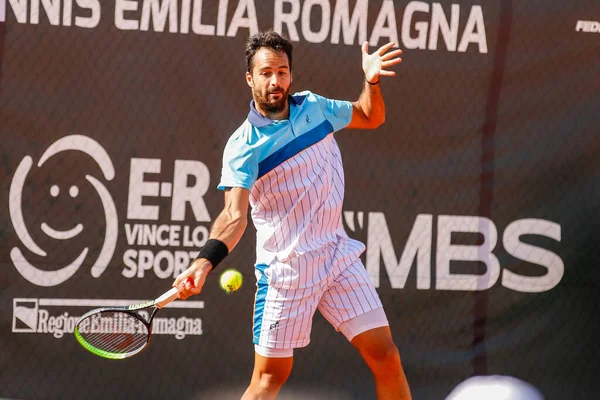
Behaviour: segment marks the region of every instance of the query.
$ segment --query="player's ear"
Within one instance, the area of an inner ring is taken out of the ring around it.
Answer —
[[[254,83],[251,75],[250,72],[246,72],[246,80],[248,85],[253,88],[254,87]]]

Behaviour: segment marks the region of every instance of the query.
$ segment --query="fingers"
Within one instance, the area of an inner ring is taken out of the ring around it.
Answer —
[[[192,277],[195,273],[195,269],[191,267],[179,274],[171,286],[177,288],[180,299],[184,300],[188,297],[192,295],[200,293],[199,285],[195,285],[195,281]]]
[[[390,42],[385,45],[379,48],[375,53],[379,55],[380,56],[387,52],[390,49],[395,46],[395,42]]]
[[[368,41],[364,41],[361,48],[363,55],[369,54],[368,53],[369,45]]]
[[[402,62],[402,60],[401,58],[397,58],[392,60],[382,62],[382,68],[388,68],[394,65],[398,64]]]
[[[189,268],[186,270],[178,275],[174,282],[173,281],[172,287],[179,287],[179,286],[182,282],[186,280],[193,274],[193,270]]]
[[[180,299],[184,300],[193,295],[196,295],[200,293],[201,289],[195,285],[194,280],[189,276],[186,280],[181,282],[177,287]]]
[[[381,60],[384,61],[389,60],[398,56],[402,54],[403,53],[401,49],[400,49],[387,53],[381,56]]]

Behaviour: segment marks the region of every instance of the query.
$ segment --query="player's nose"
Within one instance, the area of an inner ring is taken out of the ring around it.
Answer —
[[[278,74],[273,74],[270,79],[270,86],[273,87],[280,87],[281,85],[282,81],[281,77],[278,76]]]

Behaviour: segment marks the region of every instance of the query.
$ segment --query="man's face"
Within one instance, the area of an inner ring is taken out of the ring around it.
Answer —
[[[284,52],[278,52],[265,48],[260,48],[253,57],[253,66],[252,71],[246,73],[248,85],[252,88],[254,100],[258,109],[271,114],[279,113],[285,110],[292,80],[288,57]]]

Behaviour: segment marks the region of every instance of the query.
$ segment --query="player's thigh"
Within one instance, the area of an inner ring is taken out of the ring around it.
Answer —
[[[340,331],[351,341],[353,337],[369,329],[388,325],[387,319],[383,310],[380,298],[373,284],[371,283],[365,268],[360,260],[356,260],[341,273],[327,289],[321,298],[319,305],[319,310],[335,329]]]

